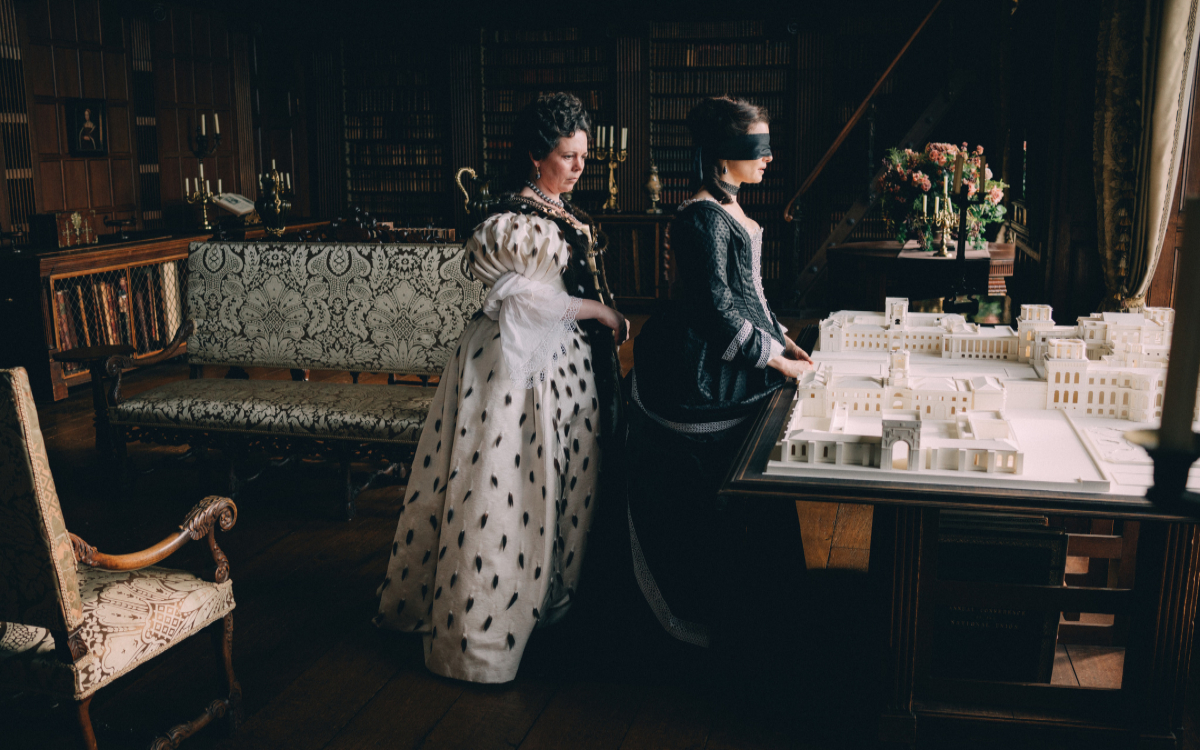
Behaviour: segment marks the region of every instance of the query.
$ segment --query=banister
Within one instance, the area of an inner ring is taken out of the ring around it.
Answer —
[[[805,194],[848,136],[866,111],[872,99],[895,68],[906,52],[943,2],[943,0],[935,0],[933,6],[881,76],[846,124],[824,156],[803,182],[784,210],[784,219],[790,223],[793,219],[793,210],[796,202]]]

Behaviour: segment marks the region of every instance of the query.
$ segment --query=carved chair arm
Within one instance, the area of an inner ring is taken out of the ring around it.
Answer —
[[[112,379],[113,383],[109,396],[109,405],[118,405],[121,400],[121,380],[124,370],[131,368],[156,364],[176,356],[181,346],[194,331],[195,327],[194,321],[189,319],[179,327],[170,343],[159,352],[153,355],[136,359],[128,355],[114,355],[105,362],[105,371],[108,377]]]
[[[227,532],[236,524],[237,510],[235,504],[229,498],[210,496],[199,502],[186,516],[179,532],[142,551],[121,555],[108,555],[95,549],[75,534],[70,534],[76,561],[100,569],[114,571],[127,571],[138,570],[155,564],[165,559],[191,540],[198,540],[206,536],[216,565],[215,582],[222,583],[229,579],[229,562],[216,543],[215,532],[217,527]]]

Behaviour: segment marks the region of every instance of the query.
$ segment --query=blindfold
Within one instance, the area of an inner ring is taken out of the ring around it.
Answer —
[[[770,137],[768,133],[746,134],[733,137],[717,145],[714,149],[713,155],[716,159],[735,160],[753,160],[771,156]]]

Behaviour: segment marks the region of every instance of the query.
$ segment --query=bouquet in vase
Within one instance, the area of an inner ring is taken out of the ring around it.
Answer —
[[[957,226],[958,210],[951,198],[959,192],[951,185],[956,161],[961,153],[964,158],[962,184],[968,188],[968,198],[974,198],[982,187],[985,194],[981,202],[971,204],[968,209],[968,239],[971,247],[980,248],[987,246],[983,234],[986,225],[1003,221],[1006,210],[1001,204],[1005,183],[992,179],[992,171],[984,167],[985,175],[979,175],[984,149],[980,145],[971,150],[965,142],[960,146],[948,143],[930,143],[920,152],[909,149],[890,149],[884,162],[887,168],[877,183],[883,215],[890,231],[902,246],[908,239],[917,239],[925,250],[932,250],[938,215],[945,217],[942,226]]]

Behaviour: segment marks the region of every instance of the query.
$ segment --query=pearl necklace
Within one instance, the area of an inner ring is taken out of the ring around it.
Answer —
[[[542,200],[551,205],[561,209],[565,208],[564,203],[560,200],[553,199],[544,194],[533,181],[526,180],[526,185]]]

